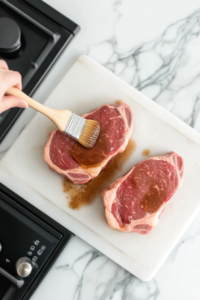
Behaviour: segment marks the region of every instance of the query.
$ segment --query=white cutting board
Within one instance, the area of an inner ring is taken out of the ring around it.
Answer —
[[[142,151],[147,148],[151,149],[151,155],[161,155],[172,150],[181,155],[185,162],[185,176],[182,188],[178,190],[162,215],[156,228],[148,235],[143,236],[136,233],[124,233],[113,230],[108,226],[104,216],[104,211],[100,195],[92,204],[77,211],[71,210],[68,206],[68,202],[62,188],[62,178],[54,172],[50,171],[43,159],[43,148],[48,138],[48,134],[54,127],[50,121],[42,115],[37,114],[24,130],[1,162],[1,166],[47,199],[55,204],[76,220],[78,225],[83,224],[78,232],[74,226],[74,232],[136,276],[143,280],[150,280],[166,258],[197,213],[200,207],[200,134],[182,122],[149,99],[86,56],[81,56],[66,75],[46,101],[45,105],[58,109],[69,109],[74,112],[81,115],[94,109],[104,104],[113,103],[119,98],[131,107],[134,118],[134,127],[132,137],[138,146],[122,170],[116,177],[120,177],[143,158]]]

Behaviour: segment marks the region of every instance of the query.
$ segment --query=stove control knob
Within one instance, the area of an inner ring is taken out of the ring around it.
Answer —
[[[32,271],[33,267],[32,262],[29,258],[23,257],[19,259],[16,263],[16,268],[17,274],[21,277],[26,277],[30,275]]]
[[[2,250],[2,246],[0,242],[0,253]]]

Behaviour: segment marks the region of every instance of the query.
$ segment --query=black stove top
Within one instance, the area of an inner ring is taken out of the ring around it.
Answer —
[[[22,300],[29,299],[31,295],[51,266],[65,245],[73,235],[73,234],[35,208],[5,187],[0,184],[0,300]]]
[[[76,34],[79,30],[79,26],[40,0],[0,0],[0,58],[5,60],[11,70],[19,71],[22,75],[23,91],[27,94],[31,96],[59,55]],[[23,110],[24,109],[19,108],[14,108],[0,115],[0,143]]]

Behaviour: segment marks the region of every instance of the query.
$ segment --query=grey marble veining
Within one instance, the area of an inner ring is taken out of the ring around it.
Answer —
[[[129,50],[123,50],[119,42],[119,24],[121,16],[126,15],[127,6],[131,6],[131,1],[101,0],[101,5],[91,0],[82,1],[76,0],[47,0],[48,3],[81,25],[82,29],[80,34],[63,55],[61,60],[57,62],[56,66],[42,86],[44,93],[60,79],[74,62],[78,56],[84,53],[88,54],[124,80],[141,91],[191,126],[200,132],[200,80],[199,76],[200,68],[200,4],[194,0],[185,2],[178,0],[168,1],[167,4],[177,11],[182,10],[184,17],[178,17],[159,31],[155,38],[143,39],[142,43],[137,43]],[[188,230],[162,266],[153,280],[149,282],[142,282],[83,241],[75,236],[66,247],[31,299],[36,300],[44,299],[53,300],[109,300],[200,300],[199,280],[200,260],[199,252],[200,248],[200,214]],[[127,26],[127,32],[121,31],[121,35],[126,35],[128,39],[134,40],[131,32],[137,29],[140,33],[140,28],[131,28]],[[152,9],[149,13],[153,19],[161,12]],[[158,6],[160,1],[147,1],[153,5]],[[7,144],[1,148],[3,152],[8,148]],[[8,144],[12,145],[13,139],[12,135]],[[118,14],[119,7],[123,8]],[[21,132],[20,126],[16,131]],[[108,27],[105,31],[104,23]],[[144,1],[144,7],[148,2]],[[156,24],[160,29],[160,23]],[[28,116],[26,122],[31,119]],[[162,5],[167,3],[163,0]]]
[[[88,54],[98,60],[102,61],[102,54],[107,58],[103,65],[121,78],[139,90],[171,112],[191,126],[200,132],[200,57],[199,53],[200,47],[200,8],[187,17],[169,25],[160,35],[157,39],[146,42],[140,45],[136,45],[133,49],[127,52],[121,52],[116,40],[115,36],[108,40],[104,41],[99,44],[89,46]]]
[[[147,282],[143,282],[129,273],[83,241],[76,237],[73,238],[62,253],[45,279],[43,283],[34,294],[31,300],[41,299],[40,297],[50,300],[56,299],[63,300],[124,300],[190,300],[198,300],[200,296],[199,289],[199,282],[198,278],[200,261],[199,257],[200,235],[200,221],[198,217],[190,228],[186,232],[180,242],[172,252],[153,280]]]
[[[86,252],[75,260],[73,263],[65,265],[58,266],[56,270],[64,270],[70,272],[72,272],[77,275],[77,283],[73,298],[73,300],[94,299],[98,300],[115,299],[129,300],[144,299],[149,299],[156,300],[159,293],[159,291],[155,280],[151,280],[150,282],[143,282],[123,269],[106,257],[97,250],[93,249]],[[90,285],[93,281],[93,287]],[[88,293],[88,290],[91,290],[91,293]]]
[[[58,292],[58,298],[56,299],[62,300],[66,299],[71,300],[122,300],[157,300],[160,293],[158,286],[155,279],[148,282],[143,282],[116,264],[96,250],[75,236],[70,242],[57,261],[54,265],[51,271],[44,280],[44,282],[38,289],[31,299],[33,300],[38,299],[39,295],[45,295],[48,300],[54,299],[52,292],[56,285]],[[55,286],[55,278],[57,278],[56,284]]]

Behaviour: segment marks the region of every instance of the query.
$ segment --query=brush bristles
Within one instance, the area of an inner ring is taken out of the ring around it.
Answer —
[[[86,122],[79,139],[79,143],[83,145],[84,147],[88,148],[92,148],[95,144],[100,132],[100,125],[98,121],[90,120],[86,120]]]

